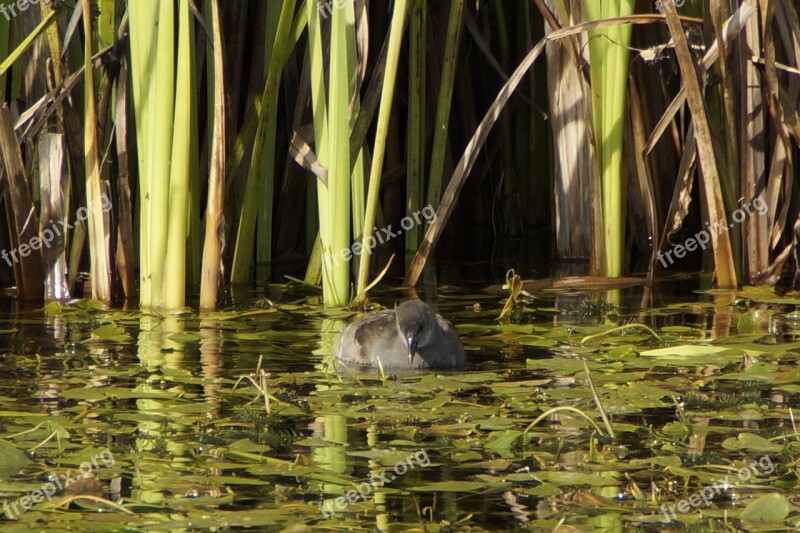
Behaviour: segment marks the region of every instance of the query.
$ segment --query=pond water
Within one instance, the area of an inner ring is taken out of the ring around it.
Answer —
[[[748,288],[740,292],[704,291],[687,302],[665,302],[657,290],[650,308],[639,307],[646,294],[641,287],[618,292],[539,291],[535,300],[520,298],[509,318],[497,321],[508,295],[441,290],[432,304],[458,327],[467,350],[468,367],[462,372],[339,373],[331,360],[331,342],[354,311],[322,309],[317,299],[283,286],[278,304],[263,300],[249,307],[202,315],[190,313],[165,317],[133,310],[107,309],[85,301],[22,311],[7,300],[0,318],[0,489],[2,531],[38,529],[95,531],[138,530],[328,530],[443,531],[518,530],[567,531],[793,529],[798,523],[797,450],[800,445],[793,412],[800,386],[797,298],[777,297],[771,289]],[[401,293],[384,293],[375,299],[386,306],[404,298]]]

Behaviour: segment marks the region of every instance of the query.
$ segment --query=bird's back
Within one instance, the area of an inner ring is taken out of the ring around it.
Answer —
[[[463,369],[465,362],[465,352],[460,337],[452,324],[437,313],[436,317],[439,330],[439,338],[434,347],[429,353],[421,354],[428,360],[428,366],[443,368]]]
[[[431,344],[417,347],[416,355],[413,360],[413,366],[409,367],[408,354],[408,346],[398,330],[396,313],[392,309],[368,314],[350,324],[343,330],[336,346],[335,357],[347,365],[370,367],[377,367],[379,358],[384,369],[425,369],[429,368],[448,369],[460,369],[464,367],[465,353],[459,336],[452,324],[437,314],[433,325],[436,329]]]
[[[380,356],[381,362],[385,368],[392,368],[408,364],[407,349],[397,332],[395,311],[387,310],[368,314],[347,326],[341,333],[336,352],[336,357],[345,363],[362,366],[377,366],[376,357]]]

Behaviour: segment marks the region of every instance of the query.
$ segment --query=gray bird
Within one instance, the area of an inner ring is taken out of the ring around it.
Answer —
[[[384,369],[460,369],[464,367],[465,354],[460,338],[452,324],[431,310],[425,303],[418,300],[411,300],[403,303],[394,310],[387,310],[371,313],[350,324],[343,330],[335,348],[335,356],[341,361],[349,365],[367,367],[377,367],[379,358]]]

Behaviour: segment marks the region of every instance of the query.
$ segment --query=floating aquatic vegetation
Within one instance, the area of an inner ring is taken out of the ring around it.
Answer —
[[[740,316],[755,311],[747,306],[688,304],[622,316],[608,324],[564,321],[565,316],[540,310],[559,308],[558,295],[545,298],[541,307],[525,309],[505,325],[495,321],[505,300],[450,293],[440,299],[439,310],[457,324],[469,356],[464,372],[339,373],[329,365],[331,341],[351,310],[324,310],[302,301],[193,316],[167,317],[67,304],[37,320],[30,316],[0,325],[8,346],[21,346],[26,351],[0,356],[0,463],[3,467],[0,500],[17,501],[47,480],[75,469],[87,455],[108,447],[116,460],[113,467],[92,471],[91,491],[77,496],[63,491],[12,518],[21,529],[46,521],[49,527],[66,528],[77,520],[91,528],[284,528],[300,522],[310,527],[369,528],[384,519],[399,527],[508,529],[516,527],[555,528],[561,519],[582,530],[601,526],[601,518],[613,517],[622,527],[663,528],[677,524],[715,529],[719,523],[792,524],[798,480],[793,471],[800,442],[792,408],[800,388],[796,341],[772,335],[765,324],[746,334],[736,331]],[[397,462],[422,449],[430,464],[397,474]],[[366,483],[372,487],[367,497],[348,498]],[[54,317],[63,322],[57,330],[46,324]],[[95,495],[120,507],[91,500]]]

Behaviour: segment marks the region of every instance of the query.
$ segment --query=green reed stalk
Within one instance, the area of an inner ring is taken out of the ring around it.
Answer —
[[[306,7],[308,34],[308,46],[311,92],[311,102],[315,141],[315,150],[318,161],[326,168],[329,160],[328,151],[328,141],[327,92],[325,86],[325,77],[322,46],[322,31],[318,7],[312,2],[307,2]],[[324,302],[334,301],[331,293],[332,275],[322,260],[322,242],[330,243],[330,227],[328,223],[329,204],[328,189],[318,178],[316,183],[319,229],[313,247],[305,280],[310,283],[317,283],[318,279],[322,279]]]
[[[140,180],[140,208],[141,212],[140,235],[141,259],[140,302],[143,307],[159,307],[163,305],[161,293],[164,276],[164,260],[167,250],[167,234],[165,230],[168,226],[170,160],[172,149],[172,122],[174,118],[174,4],[170,2],[131,2],[130,7],[132,81],[138,145]]]
[[[193,46],[191,38],[191,22],[188,0],[179,0],[179,31],[178,40],[176,93],[169,187],[169,201],[167,245],[169,252],[165,254],[165,275],[169,282],[163,285],[163,299],[167,309],[179,309],[185,305],[186,271],[187,273],[186,254],[191,189],[190,182],[190,163],[193,150],[192,119],[192,111],[196,104],[196,95],[192,65]]]
[[[330,275],[323,275],[323,282],[327,280],[332,283],[331,290],[324,296],[326,305],[346,305],[349,300],[349,262],[340,258],[340,252],[350,247],[351,192],[350,151],[349,141],[350,133],[349,106],[350,102],[350,77],[353,72],[348,60],[348,39],[355,39],[353,28],[348,25],[347,9],[335,8],[331,15],[330,58],[328,106],[328,136],[330,161],[327,161],[329,210],[327,220],[320,219],[320,224],[329,224],[330,242],[323,241],[323,266],[329,270]]]
[[[631,36],[631,25],[619,25],[590,31],[590,50],[591,60],[590,69],[592,82],[593,116],[597,158],[601,173],[603,217],[603,226],[606,255],[606,276],[619,276],[623,272],[625,204],[622,177],[622,155],[629,58],[628,53]],[[634,0],[586,0],[584,5],[588,21],[629,15],[633,13]]]
[[[465,0],[452,0],[448,22],[447,33],[437,107],[436,117],[434,125],[434,136],[431,154],[431,162],[428,186],[428,204],[432,205],[434,209],[438,207],[441,195],[448,129],[452,100],[460,41]]]
[[[370,230],[373,226],[378,203],[381,177],[386,146],[386,141],[397,74],[400,53],[402,42],[407,5],[407,0],[396,0],[392,16],[386,67],[382,89],[373,151],[364,227],[366,231],[362,240],[362,251],[358,274],[357,297],[361,302],[366,296],[366,288],[368,279],[370,252],[369,239],[374,239]]]
[[[231,284],[244,286],[250,278],[253,257],[256,223],[260,211],[262,214],[261,239],[259,260],[269,261],[271,245],[274,179],[275,173],[276,134],[279,90],[279,84],[284,66],[294,43],[291,35],[292,19],[296,4],[295,0],[284,0],[281,6],[279,22],[275,31],[266,80],[261,98],[261,107],[239,224],[231,274]]]
[[[193,23],[188,0],[181,0],[177,3],[178,11],[177,58],[175,45],[176,15],[174,2],[130,2],[129,8],[131,59],[131,77],[140,173],[140,302],[143,307],[178,309],[184,307],[187,269],[187,237],[190,233],[190,221],[197,218],[196,197],[197,152],[195,106]]]
[[[317,195],[319,222],[319,237],[314,247],[306,278],[312,280],[317,277],[318,261],[321,265],[321,273],[324,304],[330,306],[346,305],[349,301],[350,287],[349,271],[352,258],[349,253],[351,220],[353,213],[363,211],[363,186],[353,183],[358,180],[363,181],[363,167],[360,153],[356,167],[351,172],[350,137],[359,103],[356,98],[353,115],[349,111],[354,90],[353,75],[356,69],[355,15],[352,4],[322,10],[322,16],[330,22],[329,62],[327,76],[323,59],[322,25],[319,6],[309,2],[306,7],[309,44],[309,56],[312,110],[314,121],[316,158],[327,171],[327,186],[317,179]],[[351,208],[351,201],[360,207]],[[363,218],[356,227],[360,229]]]

